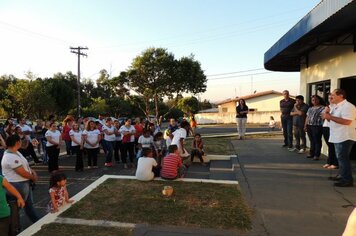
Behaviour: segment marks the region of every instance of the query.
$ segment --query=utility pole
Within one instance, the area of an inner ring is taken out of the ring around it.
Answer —
[[[81,110],[80,93],[80,56],[84,56],[87,57],[87,54],[84,53],[80,50],[88,50],[88,47],[83,47],[77,46],[79,47],[70,47],[71,51],[71,53],[77,54],[78,56],[78,68],[77,83],[77,87],[78,91],[77,96],[77,113],[78,119],[81,115]]]

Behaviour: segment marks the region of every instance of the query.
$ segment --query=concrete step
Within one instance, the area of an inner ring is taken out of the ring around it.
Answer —
[[[209,179],[210,177],[210,173],[208,172],[194,172],[188,171],[185,177],[186,178],[201,179]]]
[[[231,160],[212,160],[210,163],[210,172],[215,171],[233,171],[233,166]]]

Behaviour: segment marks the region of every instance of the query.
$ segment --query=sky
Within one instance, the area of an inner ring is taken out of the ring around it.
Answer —
[[[51,77],[56,73],[71,71],[77,75],[77,56],[70,52],[70,47],[89,47],[84,51],[89,57],[81,57],[81,78],[97,80],[99,70],[106,69],[113,78],[128,68],[134,58],[150,47],[164,47],[177,58],[193,54],[200,63],[208,79],[206,92],[197,95],[199,99],[206,99],[214,102],[258,92],[269,90],[281,91],[287,89],[295,96],[299,91],[299,73],[269,72],[263,69],[263,58],[266,51],[317,4],[321,0],[271,0],[267,1],[255,0],[244,1],[240,0],[97,0],[0,0],[0,75],[14,75],[19,78],[25,78],[25,73],[29,71],[40,78]]]

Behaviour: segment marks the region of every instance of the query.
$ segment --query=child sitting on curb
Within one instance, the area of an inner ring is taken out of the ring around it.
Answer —
[[[156,175],[157,177],[159,173],[159,169],[158,171],[156,170],[157,164],[156,160],[153,157],[153,153],[152,149],[148,148],[143,148],[142,151],[143,155],[142,157],[138,159],[136,174],[136,178],[139,180],[144,181],[149,181],[153,180]]]
[[[201,164],[204,166],[206,165],[202,157],[204,154],[203,146],[203,142],[200,134],[196,133],[194,137],[194,141],[192,142],[191,157],[191,162],[193,162],[195,156],[197,156],[200,160]]]
[[[168,148],[169,154],[165,157],[163,158],[162,165],[161,174],[161,178],[169,180],[173,180],[185,176],[186,168],[182,163],[182,160],[179,154],[179,151],[177,145],[170,145]]]

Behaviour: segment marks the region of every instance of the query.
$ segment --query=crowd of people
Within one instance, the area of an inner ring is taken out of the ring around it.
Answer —
[[[8,119],[0,133],[0,158],[1,164],[0,177],[0,227],[1,235],[15,235],[21,231],[19,216],[20,208],[24,208],[26,214],[34,224],[40,217],[33,206],[32,191],[38,178],[36,171],[31,167],[29,159],[33,159],[34,164],[41,163],[46,164],[50,175],[48,212],[56,212],[64,203],[71,203],[66,186],[66,176],[59,168],[59,158],[61,146],[65,146],[67,156],[76,155],[74,170],[79,172],[84,171],[85,167],[83,156],[87,156],[87,169],[99,168],[98,161],[98,156],[102,148],[105,158],[105,167],[109,168],[121,162],[124,169],[136,169],[137,180],[148,181],[158,176],[168,180],[184,177],[187,169],[196,155],[204,166],[202,156],[204,155],[203,144],[200,134],[194,133],[196,129],[192,130],[188,121],[184,120],[179,123],[170,118],[168,128],[162,132],[159,122],[151,122],[136,117],[134,125],[128,117],[121,123],[116,119],[109,117],[99,116],[99,119],[76,119],[72,116],[68,115],[61,124],[55,122],[52,116],[46,121],[38,121],[33,127],[26,123],[26,119],[19,119],[17,123],[12,119]],[[190,134],[195,134],[191,153],[186,150],[184,140]]]
[[[327,145],[328,153],[327,161],[322,168],[333,169],[339,169],[339,174],[329,179],[336,181],[333,186],[342,187],[348,187],[353,186],[352,170],[350,160],[350,156],[352,148],[356,140],[356,109],[354,105],[347,101],[345,91],[341,89],[336,89],[329,94],[328,101],[324,101],[320,96],[316,95],[311,96],[311,104],[307,105],[304,101],[304,97],[300,94],[294,99],[290,98],[288,90],[283,91],[284,99],[280,100],[281,122],[283,130],[284,142],[283,147],[288,148],[289,151],[301,154],[307,153],[306,157],[316,161],[320,160],[322,145],[322,136]],[[306,136],[308,137],[310,144],[309,152],[306,149]],[[293,145],[293,136],[294,134],[295,145]]]

